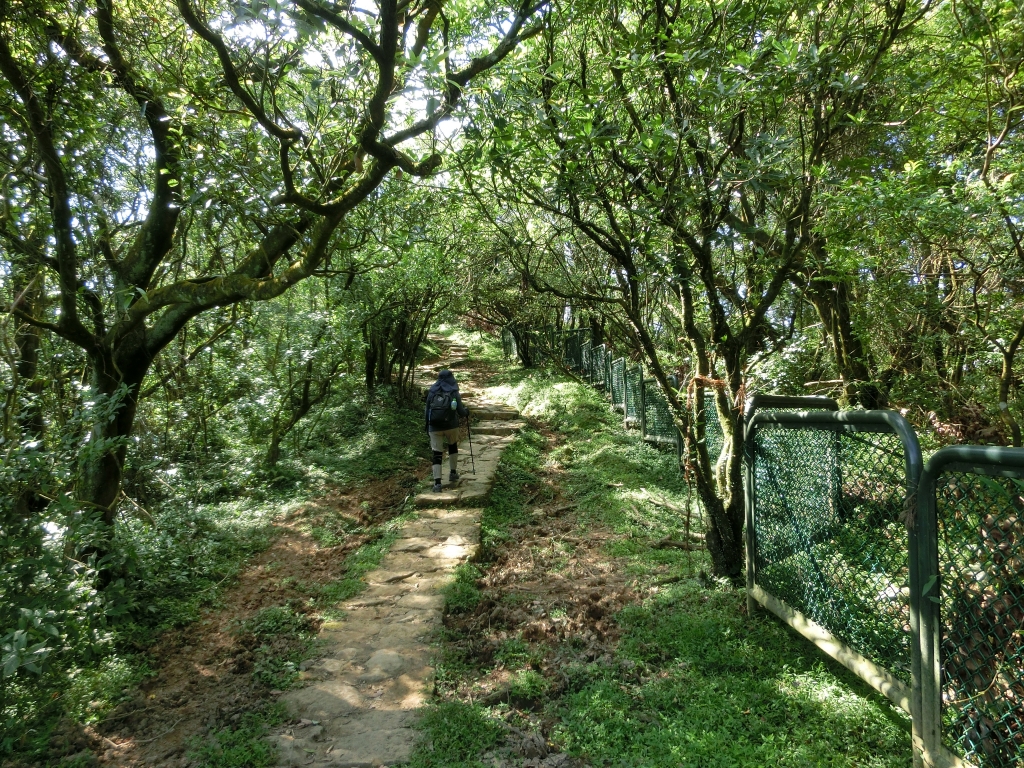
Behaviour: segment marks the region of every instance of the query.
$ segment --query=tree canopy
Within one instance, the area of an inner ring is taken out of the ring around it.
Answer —
[[[125,586],[136,558],[120,531],[150,505],[181,500],[165,473],[190,463],[213,498],[244,483],[288,478],[287,456],[316,442],[321,418],[357,398],[411,399],[413,371],[428,331],[445,318],[514,333],[524,366],[534,366],[527,330],[581,328],[655,377],[688,440],[684,466],[709,516],[708,544],[716,575],[736,577],[743,563],[743,399],[753,391],[834,394],[848,407],[899,408],[936,444],[954,442],[1022,443],[1018,354],[1024,339],[1024,11],[1006,1],[638,0],[380,0],[374,3],[291,0],[139,2],[135,0],[8,0],[0,5],[0,379],[5,394],[0,449],[2,591],[24,596],[0,613],[4,676],[40,671],[55,646],[101,646],[109,617],[138,610]],[[720,454],[707,450],[705,397],[726,435]],[[206,476],[215,459],[231,470]]]

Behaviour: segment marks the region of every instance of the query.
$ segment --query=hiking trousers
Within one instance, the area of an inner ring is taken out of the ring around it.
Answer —
[[[432,451],[443,452],[445,441],[450,445],[457,445],[460,437],[461,428],[458,428],[440,431],[429,431],[430,445]]]

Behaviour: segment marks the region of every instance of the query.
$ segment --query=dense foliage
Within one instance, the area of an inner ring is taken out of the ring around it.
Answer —
[[[764,2],[389,0],[363,6],[314,0],[148,3],[132,0],[10,0],[0,5],[0,358],[0,708],[6,715],[41,679],[95,666],[114,645],[147,633],[172,597],[189,606],[261,544],[264,521],[252,511],[272,496],[351,478],[330,459],[333,449],[412,394],[412,372],[429,329],[448,316],[513,330],[524,366],[534,365],[527,328],[591,327],[596,340],[650,369],[688,436],[686,464],[709,518],[708,543],[716,574],[735,577],[742,565],[741,405],[751,390],[836,394],[849,406],[901,408],[936,442],[1022,443],[1017,374],[1024,335],[1024,144],[1024,10],[1005,0]],[[703,436],[703,398],[712,398],[727,437],[721,455],[709,455]]]
[[[554,3],[543,34],[484,102],[487,120],[473,118],[463,174],[481,222],[482,251],[501,254],[508,271],[505,289],[531,296],[514,319],[522,327],[590,326],[615,352],[643,362],[665,392],[690,440],[687,463],[711,520],[709,542],[717,573],[737,575],[742,562],[741,414],[745,395],[753,390],[838,395],[850,406],[902,408],[940,440],[1021,442],[1014,370],[1024,333],[1019,281],[1024,262],[1020,227],[1021,9],[1013,3],[883,4],[855,1],[837,3]],[[713,398],[727,438],[721,455],[708,455],[701,420],[704,397]]]

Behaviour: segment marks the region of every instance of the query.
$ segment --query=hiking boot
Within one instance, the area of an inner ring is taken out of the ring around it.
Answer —
[[[460,477],[459,473],[453,470],[449,474],[449,482],[454,482],[459,481]]]
[[[440,479],[439,479],[434,482],[433,489],[432,487],[433,492],[437,493],[442,491],[442,485]]]

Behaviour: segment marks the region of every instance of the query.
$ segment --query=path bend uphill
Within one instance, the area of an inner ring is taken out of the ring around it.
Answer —
[[[441,494],[425,490],[414,497],[417,517],[406,524],[378,569],[364,576],[368,587],[361,595],[342,604],[345,612],[342,621],[324,623],[320,636],[324,655],[302,673],[304,685],[281,696],[297,724],[279,729],[272,735],[279,748],[279,766],[321,765],[339,768],[365,768],[397,765],[409,759],[420,733],[413,726],[428,700],[432,677],[429,642],[431,633],[440,626],[444,599],[439,590],[448,582],[455,567],[471,558],[478,548],[480,514],[494,480],[501,453],[523,425],[517,412],[500,403],[484,400],[474,380],[467,348],[433,339],[446,350],[436,364],[417,369],[416,380],[423,389],[430,386],[443,366],[455,371],[465,401],[471,412],[476,473],[472,474],[468,440],[460,441],[459,482],[444,485]]]

